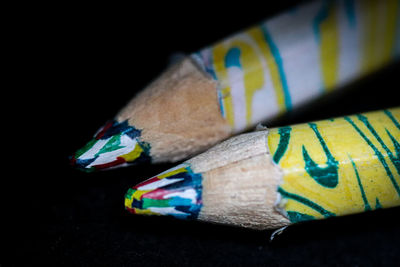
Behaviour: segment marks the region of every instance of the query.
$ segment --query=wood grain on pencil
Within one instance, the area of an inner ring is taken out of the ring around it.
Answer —
[[[194,154],[200,150],[204,150],[219,141],[228,137],[231,133],[231,129],[220,113],[216,91],[216,82],[205,73],[199,70],[191,59],[187,58],[169,69],[158,79],[132,100],[116,117],[119,122],[127,120],[129,124],[142,129],[141,140],[151,144],[151,153],[153,162],[161,162],[176,161]]]

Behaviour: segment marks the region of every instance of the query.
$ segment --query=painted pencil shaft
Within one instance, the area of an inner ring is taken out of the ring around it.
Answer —
[[[218,80],[222,113],[236,133],[260,122],[285,112],[329,92],[386,64],[398,56],[400,48],[399,1],[395,0],[344,0],[340,1],[319,1],[295,8],[289,12],[276,17],[194,54],[205,70]]]
[[[234,137],[191,159],[176,167],[139,184],[128,190],[125,199],[125,208],[135,214],[171,215],[180,218],[187,218],[259,229],[275,228],[302,221],[339,216],[392,207],[400,206],[400,107],[385,110],[302,124],[254,132]]]
[[[300,6],[191,55],[171,68],[128,103],[118,114],[113,122],[107,124],[97,137],[72,157],[72,161],[76,166],[89,170],[106,168],[145,161],[160,162],[177,161],[198,153],[232,135],[252,127],[260,122],[266,122],[280,114],[287,112],[318,98],[397,59],[400,51],[400,27],[399,12],[400,8],[398,0],[340,0],[336,1],[319,1]]]

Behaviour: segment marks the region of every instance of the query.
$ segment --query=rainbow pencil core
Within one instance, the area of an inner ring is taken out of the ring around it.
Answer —
[[[140,137],[141,131],[131,126],[130,127],[126,121],[120,123],[116,121],[109,121],[95,134],[94,138],[90,141],[82,148],[77,151],[70,159],[73,166],[85,171],[91,171],[113,167],[128,164],[150,161],[149,151],[150,149],[150,145],[144,142],[140,141]]]
[[[185,164],[181,164],[141,183],[129,189],[125,196],[125,206],[128,211],[134,214],[163,215],[171,215],[178,218],[187,219],[196,219],[200,211],[202,204],[201,198],[202,188],[202,178],[201,174],[192,172],[189,166]]]

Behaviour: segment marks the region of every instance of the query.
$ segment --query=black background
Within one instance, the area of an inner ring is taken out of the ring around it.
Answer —
[[[68,164],[68,156],[83,145],[106,120],[110,119],[132,96],[160,73],[167,66],[169,56],[175,52],[191,53],[292,6],[300,1],[280,1],[283,2],[253,4],[246,7],[231,4],[229,9],[205,3],[191,3],[191,5],[163,6],[157,3],[140,6],[95,5],[91,6],[74,5],[33,7],[24,7],[27,17],[13,20],[19,27],[14,33],[16,51],[14,65],[21,72],[14,81],[15,104],[26,107],[16,119],[21,129],[23,150],[17,150],[18,154],[25,153],[23,165],[16,156],[9,159],[17,164],[4,180],[12,180],[12,195],[2,202],[11,212],[6,218],[10,225],[4,228],[7,246],[2,263],[34,265],[95,265],[118,266],[165,265],[268,265],[275,266],[308,265],[397,265],[400,260],[400,232],[397,208],[291,226],[273,241],[268,241],[272,231],[255,231],[224,226],[175,220],[170,218],[133,216],[124,210],[123,201],[126,190],[131,186],[174,165],[140,166],[89,174],[72,169]],[[398,87],[399,64],[395,64],[349,86],[347,91],[321,101],[309,108],[297,111],[269,124],[273,126],[290,124],[395,106],[399,104]]]

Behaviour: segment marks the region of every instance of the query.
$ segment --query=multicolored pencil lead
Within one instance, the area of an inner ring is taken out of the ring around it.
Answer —
[[[95,134],[94,138],[90,141],[82,148],[75,153],[70,159],[72,165],[78,168],[88,172],[96,170],[110,168],[127,164],[140,163],[150,161],[150,157],[148,156],[149,146],[147,143],[140,141],[140,130],[128,125],[127,121],[122,122],[120,123],[116,121],[109,121]]]
[[[202,205],[201,201],[202,179],[200,174],[193,173],[188,165],[181,164],[143,182],[128,190],[125,197],[125,205],[127,210],[135,214],[162,215],[171,215],[178,218],[192,219],[196,219]]]

